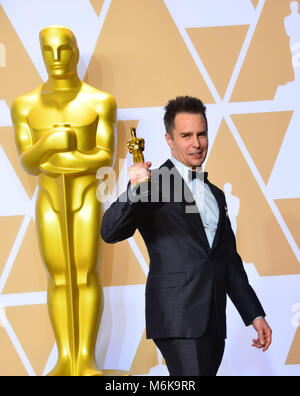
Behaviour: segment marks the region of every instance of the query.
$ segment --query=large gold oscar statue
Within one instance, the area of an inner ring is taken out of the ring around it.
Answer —
[[[46,82],[31,92],[15,99],[11,111],[15,131],[16,143],[21,163],[26,172],[40,177],[36,207],[36,222],[41,254],[49,274],[48,295],[48,306],[58,348],[58,361],[50,376],[78,376],[111,375],[99,370],[95,358],[95,347],[102,311],[102,291],[98,267],[99,257],[101,214],[101,206],[96,197],[97,184],[96,173],[97,169],[104,166],[112,166],[114,154],[114,130],[116,118],[116,105],[113,97],[82,82],[77,75],[77,65],[79,58],[79,51],[75,37],[69,29],[59,26],[50,26],[40,31],[40,41],[43,58],[49,77]]]

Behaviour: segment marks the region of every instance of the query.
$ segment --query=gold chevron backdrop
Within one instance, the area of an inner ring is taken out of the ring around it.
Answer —
[[[164,139],[163,107],[169,99],[179,95],[199,96],[208,106],[210,148],[206,166],[210,180],[222,188],[226,194],[231,221],[248,276],[263,304],[274,333],[273,345],[265,355],[250,347],[254,331],[251,327],[245,328],[232,303],[228,301],[228,337],[220,375],[300,375],[300,187],[300,6],[299,1],[275,0],[0,0],[0,313],[0,375],[46,375],[56,363],[57,351],[47,312],[47,279],[40,256],[35,232],[34,213],[37,180],[24,172],[20,166],[16,151],[9,107],[15,97],[32,90],[47,79],[39,47],[38,34],[43,27],[55,24],[68,26],[76,35],[80,50],[79,75],[88,83],[115,96],[118,104],[116,172],[121,191],[127,185],[127,170],[132,162],[125,149],[129,127],[136,126],[138,135],[146,139],[145,157],[157,167],[170,156]],[[144,295],[148,264],[148,255],[140,235],[136,233],[133,238],[113,246],[103,244],[101,268],[105,305],[97,343],[97,360],[100,367],[130,370],[133,375],[169,375],[164,362],[153,343],[145,338]],[[119,192],[111,185],[110,203]]]

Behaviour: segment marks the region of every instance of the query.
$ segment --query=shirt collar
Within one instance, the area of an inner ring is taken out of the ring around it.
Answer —
[[[193,169],[192,168],[185,165],[172,156],[171,157],[170,159],[186,183],[189,183],[190,181],[188,175],[189,171]],[[202,165],[201,167],[197,167],[195,171],[201,173],[203,172]]]

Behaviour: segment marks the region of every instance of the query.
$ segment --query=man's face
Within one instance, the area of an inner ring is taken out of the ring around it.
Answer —
[[[175,118],[172,138],[168,133],[165,136],[168,144],[171,149],[172,155],[179,161],[188,167],[193,168],[200,167],[204,161],[206,157],[208,149],[208,142],[207,127],[205,119],[201,114],[183,113],[178,113]]]
[[[65,78],[73,75],[76,70],[77,62],[77,45],[70,33],[63,29],[50,28],[44,30],[41,35],[41,46],[43,57],[47,71],[50,77],[58,78],[63,77]]]

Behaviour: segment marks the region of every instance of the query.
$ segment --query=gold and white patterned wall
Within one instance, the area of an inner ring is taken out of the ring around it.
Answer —
[[[34,224],[34,212],[37,180],[24,172],[20,166],[15,147],[9,107],[15,97],[32,90],[47,78],[39,48],[38,33],[44,26],[56,24],[68,26],[76,35],[81,53],[79,68],[80,77],[90,84],[115,96],[118,104],[116,172],[122,189],[127,185],[127,169],[132,160],[126,153],[125,144],[130,126],[136,126],[138,134],[146,139],[145,157],[156,167],[169,157],[168,147],[164,141],[163,108],[169,98],[186,94],[199,96],[208,106],[210,149],[206,165],[210,180],[225,190],[233,227],[249,278],[264,306],[274,333],[273,345],[265,355],[251,348],[253,329],[244,327],[232,304],[228,301],[228,339],[220,375],[300,375],[300,182],[299,178],[300,162],[300,1],[279,0],[119,0],[0,0],[0,299],[0,375],[44,375],[54,366],[57,352],[47,312],[47,278],[40,258]],[[105,304],[97,345],[97,361],[102,368],[128,369],[135,375],[167,375],[167,369],[152,342],[145,339],[144,292],[148,266],[147,252],[138,232],[133,238],[113,246],[103,244],[101,270]],[[111,189],[111,201],[118,192]]]

